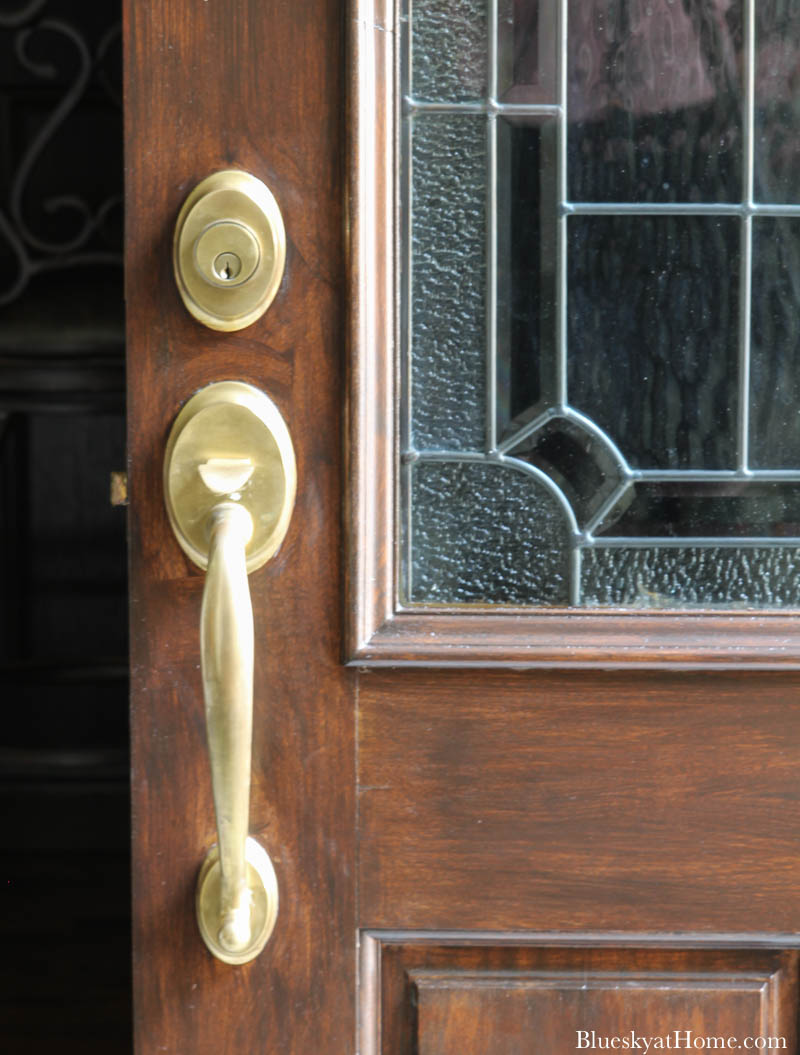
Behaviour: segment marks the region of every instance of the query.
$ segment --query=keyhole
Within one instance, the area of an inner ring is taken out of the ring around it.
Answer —
[[[241,271],[242,264],[238,255],[229,251],[221,253],[215,258],[213,266],[216,276],[223,281],[231,281],[238,277]]]

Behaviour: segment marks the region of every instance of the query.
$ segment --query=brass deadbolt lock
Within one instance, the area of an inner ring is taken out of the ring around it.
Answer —
[[[278,205],[268,188],[254,176],[240,170],[226,170],[214,174],[201,181],[184,202],[176,224],[174,243],[174,268],[177,285],[185,306],[198,321],[215,330],[230,331],[242,329],[256,321],[268,308],[278,290],[284,270],[286,250],[285,230]]]

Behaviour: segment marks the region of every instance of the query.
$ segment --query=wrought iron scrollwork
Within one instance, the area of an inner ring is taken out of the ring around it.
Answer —
[[[116,188],[97,204],[80,194],[51,193],[38,202],[45,216],[57,222],[62,231],[67,217],[68,234],[55,237],[53,231],[40,222],[37,230],[26,207],[33,174],[41,171],[47,149],[80,105],[90,85],[96,83],[114,106],[120,106],[120,90],[109,70],[110,56],[121,34],[117,24],[108,29],[92,50],[79,29],[60,18],[43,17],[48,0],[31,0],[16,11],[0,13],[0,30],[12,31],[15,56],[22,69],[41,82],[54,81],[60,72],[58,66],[69,53],[76,66],[66,90],[35,134],[25,146],[12,178],[5,207],[0,209],[0,253],[11,264],[8,280],[0,288],[0,305],[7,305],[18,298],[37,274],[58,270],[69,270],[90,266],[122,266],[121,245],[115,244],[110,230],[112,221],[122,206],[121,189]],[[34,42],[46,58],[31,54]],[[50,37],[52,58],[45,49]]]
[[[36,16],[44,7],[48,0],[30,0],[30,2],[17,11],[11,12],[0,12],[0,28],[14,28],[22,26]]]

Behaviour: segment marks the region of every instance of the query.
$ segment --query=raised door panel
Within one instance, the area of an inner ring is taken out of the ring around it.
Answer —
[[[706,973],[653,971],[643,975],[621,971],[590,971],[531,974],[520,972],[473,974],[466,972],[413,972],[410,977],[416,995],[418,1055],[514,1055],[539,1048],[553,1052],[587,1049],[631,1048],[641,1038],[669,1037],[675,1046],[690,1047],[694,1037],[705,1047],[705,1038],[739,1039],[781,1036],[789,1024],[775,1013],[780,985],[776,973]]]
[[[796,1050],[797,953],[751,949],[737,950],[718,948],[569,947],[503,944],[502,939],[452,939],[396,935],[370,938],[378,983],[366,992],[376,1003],[372,1030],[363,1035],[365,1055],[381,1052],[427,1055],[519,1055],[530,1052],[564,1053],[579,1050]]]

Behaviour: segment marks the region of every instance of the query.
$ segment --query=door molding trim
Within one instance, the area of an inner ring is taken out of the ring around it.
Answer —
[[[789,950],[796,950],[800,936],[796,934],[762,934],[704,933],[666,934],[610,932],[576,932],[572,933],[526,932],[391,930],[366,928],[359,932],[357,1052],[361,1055],[379,1055],[383,1049],[386,988],[391,972],[384,978],[384,950],[389,946],[414,947],[418,950],[448,947],[466,949],[484,947],[512,949],[525,947],[591,949],[635,949],[670,952],[697,950],[784,954]],[[406,965],[406,982],[414,977]]]
[[[349,535],[347,571],[347,655],[354,659],[394,611],[394,569],[393,548],[395,505],[394,484],[395,436],[395,267],[393,257],[395,219],[395,45],[394,0],[351,0],[348,67],[349,77],[347,156],[348,312],[348,420],[345,438],[348,471],[345,514]]]
[[[578,931],[572,932],[512,931],[430,930],[365,928],[360,931],[360,944],[362,965],[375,955],[383,944],[405,944],[445,946],[536,946],[583,947],[709,948],[760,949],[776,950],[788,948],[797,949],[800,945],[800,934],[785,932],[704,932],[668,933],[612,931]]]

